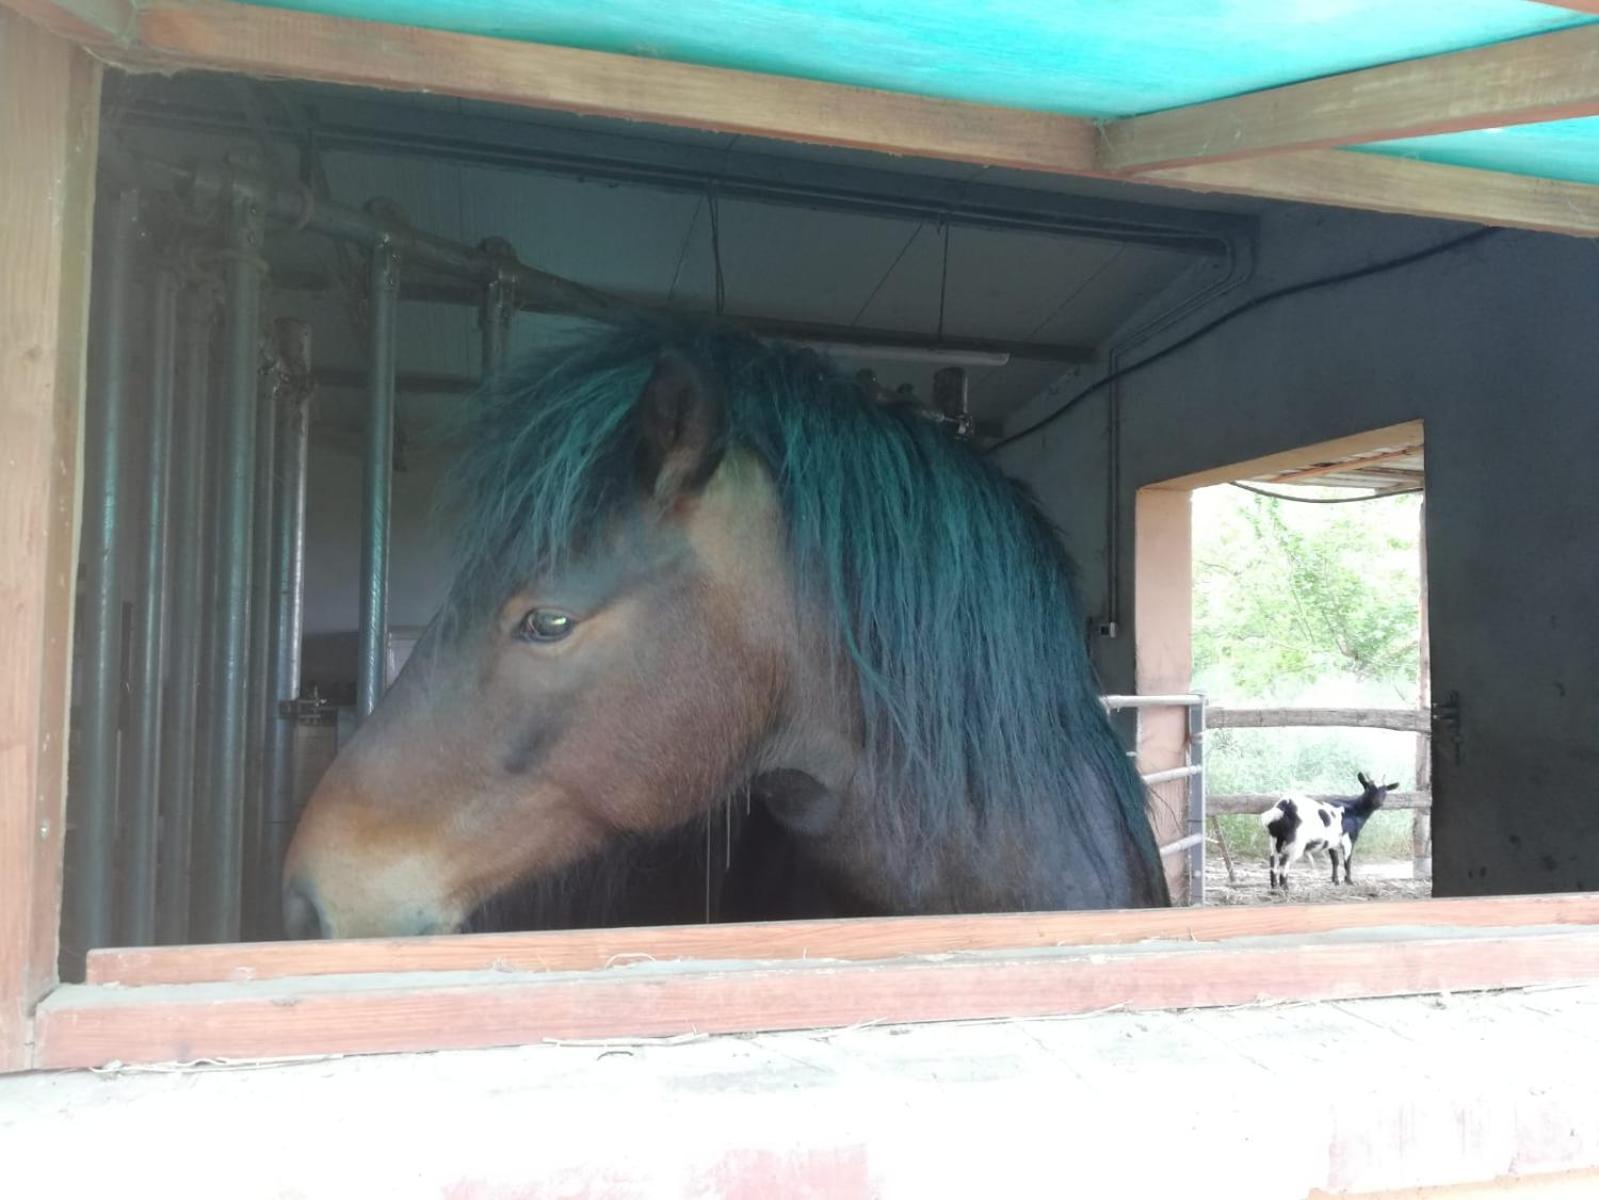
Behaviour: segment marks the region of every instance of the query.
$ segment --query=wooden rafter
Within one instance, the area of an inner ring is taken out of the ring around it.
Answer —
[[[658,60],[249,6],[220,0],[156,0],[140,8],[137,45],[117,54],[128,59],[463,97],[688,127],[1034,170],[1076,172],[1092,169],[1095,126],[1084,119]]]
[[[1384,155],[1340,150],[1319,150],[1231,163],[1210,162],[1154,172],[1140,178],[1184,188],[1254,196],[1587,236],[1599,235],[1599,186],[1416,161]]]
[[[137,26],[108,41],[105,33],[128,0],[0,0],[0,5],[59,19],[102,13],[81,40],[95,40],[100,57],[134,67],[197,68],[461,96],[520,106],[601,115],[811,143],[851,146],[892,154],[1007,166],[1047,173],[1096,176],[1107,174],[1104,158],[1136,123],[1114,123],[1096,154],[1097,126],[1076,118],[655,60],[258,7],[224,0],[151,0],[137,7]],[[1326,203],[1591,236],[1599,232],[1599,188],[1364,155],[1309,151],[1230,163],[1207,161],[1141,175],[1148,182],[1220,192]],[[1460,80],[1473,121],[1497,104],[1496,120],[1504,120],[1514,91],[1544,115],[1557,115],[1557,95],[1585,104],[1599,91],[1599,70],[1584,70],[1575,46],[1599,47],[1599,25],[1466,53],[1522,57],[1496,102],[1487,102],[1476,79]],[[1372,70],[1436,70],[1440,61],[1473,61],[1450,55]],[[1421,99],[1456,114],[1445,86],[1435,82]],[[1570,77],[1550,81],[1531,77],[1544,66]]]
[[[1414,59],[1109,123],[1104,127],[1097,167],[1111,173],[1141,172],[1179,165],[1222,162],[1413,136],[1531,123],[1599,114],[1599,25],[1586,25],[1465,51]]]

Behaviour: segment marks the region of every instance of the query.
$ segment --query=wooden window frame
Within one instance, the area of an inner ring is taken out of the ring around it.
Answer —
[[[11,156],[0,196],[0,420],[0,603],[0,1071],[171,1061],[495,1046],[558,1038],[757,1031],[875,1022],[965,1020],[1599,982],[1599,894],[1421,901],[1392,904],[941,917],[418,939],[95,951],[85,984],[60,985],[55,967],[60,919],[70,638],[100,59],[133,64],[194,65],[474,97],[1051,171],[1106,175],[1091,124],[1073,119],[389,26],[383,38],[357,22],[202,0],[0,0],[0,123]],[[1169,169],[1186,185],[1429,213],[1588,234],[1599,231],[1599,189],[1524,180],[1419,164],[1327,162],[1298,153],[1243,163],[1197,162]],[[1251,153],[1279,147],[1263,133]],[[1412,73],[1409,95],[1430,94]],[[1173,161],[1166,149],[1137,163]]]

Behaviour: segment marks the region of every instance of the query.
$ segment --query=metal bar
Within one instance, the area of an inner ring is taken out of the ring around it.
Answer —
[[[93,356],[85,471],[88,486],[84,498],[82,563],[86,581],[78,652],[82,656],[81,715],[77,769],[68,815],[64,950],[69,960],[85,950],[106,945],[113,940],[112,874],[118,782],[122,647],[121,575],[122,561],[123,444],[128,402],[128,356],[134,259],[140,234],[140,195],[131,188],[117,195],[110,214],[98,331],[99,352]]]
[[[277,407],[276,450],[278,481],[274,510],[272,589],[271,693],[273,704],[269,719],[263,790],[262,859],[265,869],[260,884],[259,916],[264,936],[278,934],[282,864],[295,817],[294,758],[296,720],[282,711],[282,704],[294,702],[300,694],[304,591],[306,492],[310,414],[313,390],[310,377],[311,329],[305,322],[282,318],[274,324],[273,339],[285,376]]]
[[[370,246],[383,241],[410,266],[438,272],[471,282],[468,302],[480,302],[480,288],[501,279],[513,286],[516,310],[557,313],[608,322],[642,313],[694,315],[595,289],[522,264],[500,253],[465,247],[415,229],[394,216],[346,207],[327,200],[313,200],[309,191],[283,187],[251,173],[205,166],[192,169],[145,158],[142,172],[152,179],[200,197],[223,193],[229,186],[250,191],[270,217],[338,239]],[[1034,361],[1079,364],[1095,361],[1098,353],[1092,346],[1020,342],[997,339],[934,337],[900,331],[795,321],[744,314],[724,314],[723,319],[771,337],[842,345],[1006,356]],[[444,286],[415,291],[451,300],[460,296],[460,290]]]
[[[1091,345],[964,337],[950,334],[939,336],[910,331],[787,320],[754,313],[723,313],[718,319],[765,336],[824,348],[838,356],[853,348],[858,355],[933,360],[955,356],[1000,365],[1013,360],[1080,364],[1096,360],[1097,350]],[[476,285],[435,278],[404,283],[401,294],[406,300],[482,307],[482,289]],[[611,297],[611,307],[602,311],[587,307],[575,314],[594,320],[610,321],[626,314],[652,313],[685,317],[710,316],[698,310],[652,305],[646,301],[621,296]],[[328,292],[338,286],[330,276],[317,272],[287,272],[273,279],[276,285],[290,291]],[[516,311],[562,313],[558,303],[546,297],[527,298],[516,292]]]
[[[1198,704],[1188,708],[1188,755],[1191,772],[1187,786],[1188,824],[1190,843],[1188,862],[1190,905],[1201,906],[1205,900],[1205,847],[1204,834],[1206,811],[1206,792],[1204,766],[1204,745],[1206,729],[1207,709],[1205,698],[1201,694]]]
[[[143,528],[139,531],[143,553],[138,573],[139,598],[135,612],[131,674],[131,719],[126,748],[128,774],[123,791],[120,816],[123,857],[119,906],[121,944],[133,946],[151,945],[155,939],[158,824],[161,783],[164,643],[167,613],[167,551],[169,539],[169,497],[172,486],[172,439],[177,341],[178,277],[174,266],[164,262],[155,272],[150,311],[149,407],[146,417],[143,446],[145,464]]]
[[[192,928],[195,940],[238,941],[241,922],[247,680],[250,622],[252,504],[260,301],[266,264],[260,258],[264,213],[253,197],[241,188],[228,191],[225,269],[227,303],[218,502],[221,536],[214,570],[216,619],[210,681],[212,710],[209,793],[197,797],[193,855]]]
[[[211,522],[206,518],[206,485],[211,454],[208,435],[210,362],[216,307],[209,284],[195,283],[187,292],[181,325],[186,334],[182,383],[184,399],[178,413],[178,487],[172,498],[170,611],[171,657],[161,775],[160,833],[157,880],[157,942],[174,945],[187,940],[191,825],[194,807],[196,732],[204,611],[201,603],[205,552]]]
[[[357,679],[357,717],[364,720],[374,709],[385,684],[389,531],[393,461],[396,319],[399,288],[399,260],[395,245],[382,239],[372,246],[369,294],[369,402],[365,444],[358,674]]]
[[[1181,779],[1187,779],[1195,777],[1200,774],[1203,768],[1193,765],[1184,766],[1158,771],[1143,775],[1142,780],[1148,786],[1153,786]]]
[[[1111,710],[1138,708],[1174,706],[1191,706],[1200,702],[1201,697],[1193,694],[1172,694],[1168,695],[1103,695],[1100,700]]]
[[[481,334],[481,377],[487,379],[496,374],[504,364],[507,349],[510,321],[514,308],[511,284],[504,278],[497,277],[486,285],[479,311],[479,322]]]
[[[1252,217],[1113,198],[1087,197],[1034,188],[994,184],[970,177],[944,178],[792,157],[768,151],[644,139],[628,133],[552,126],[490,116],[479,110],[463,113],[408,108],[397,112],[378,101],[342,96],[334,112],[319,104],[316,138],[320,148],[408,156],[686,192],[699,197],[712,182],[725,198],[918,222],[1102,240],[1210,255],[1253,234]],[[259,135],[235,104],[221,103],[203,76],[178,77],[157,102],[131,97],[123,118],[138,125],[204,130],[236,138]],[[304,130],[272,111],[262,117],[275,134],[294,141],[304,137]]]
[[[1205,836],[1201,834],[1190,834],[1159,848],[1159,856],[1164,857],[1186,850],[1190,850],[1197,845],[1202,845]]]
[[[481,377],[486,380],[497,374],[504,364],[508,346],[510,322],[516,308],[515,283],[509,272],[497,271],[483,289],[479,305],[479,322],[481,334]],[[513,265],[517,263],[515,248],[503,238],[490,237],[478,244],[481,252],[507,265]]]
[[[246,764],[243,831],[242,936],[257,939],[266,870],[263,857],[263,831],[265,760],[269,726],[275,722],[275,697],[269,669],[273,616],[271,612],[277,407],[285,373],[274,351],[268,351],[259,360],[253,437],[255,448],[251,529],[250,620],[245,753]]]

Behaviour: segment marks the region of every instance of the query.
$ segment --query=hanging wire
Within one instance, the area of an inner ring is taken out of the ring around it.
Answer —
[[[723,315],[725,308],[725,285],[720,238],[719,211],[719,197],[714,183],[707,194],[707,204],[710,221],[710,225],[714,272],[714,289],[715,293],[714,310],[718,316]]]
[[[1354,503],[1382,499],[1395,496],[1423,493],[1424,487],[1414,487],[1375,492],[1358,496],[1325,498],[1295,496],[1263,489],[1234,481],[1230,486],[1270,499],[1313,504],[1337,504]]]
[[[942,342],[944,330],[951,230],[947,216],[942,222],[943,239],[942,260],[937,327],[937,339]]]

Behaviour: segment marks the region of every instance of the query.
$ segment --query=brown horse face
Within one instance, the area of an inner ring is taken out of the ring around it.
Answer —
[[[666,829],[701,814],[747,770],[778,704],[791,609],[775,497],[763,470],[746,459],[721,454],[720,404],[696,373],[680,360],[663,359],[640,399],[640,487],[637,507],[621,515],[597,546],[558,574],[530,581],[491,609],[430,630],[393,686],[310,798],[285,865],[285,916],[290,934],[355,937],[450,932],[483,900],[522,880],[562,866],[625,833]]]

